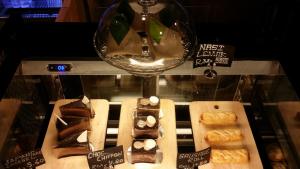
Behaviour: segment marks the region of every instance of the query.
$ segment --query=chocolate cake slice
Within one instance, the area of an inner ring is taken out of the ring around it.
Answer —
[[[134,126],[133,133],[135,138],[150,138],[154,139],[158,138],[159,133],[158,129],[158,125],[159,121],[158,122],[158,117],[157,117],[150,115],[148,116],[137,116],[134,120]]]
[[[67,137],[62,140],[58,141],[56,148],[72,146],[79,145],[79,146],[83,143],[88,143],[88,138],[87,133],[88,133],[86,129],[85,131],[76,133],[73,134],[68,137]]]
[[[85,131],[86,130],[91,130],[89,118],[85,117],[67,116],[63,117],[62,117],[56,121],[56,127],[58,131],[58,140],[61,140],[72,135],[72,134]],[[61,121],[62,119],[63,121],[63,122]]]
[[[137,113],[145,114],[144,113],[158,114],[160,109],[160,102],[159,98],[155,96],[151,96],[150,98],[138,98],[137,105]]]
[[[91,107],[91,104],[88,98],[86,97],[84,97],[84,98],[67,104],[62,106],[60,106],[61,115],[64,116],[71,116],[88,117],[93,118],[95,115],[95,113]]]
[[[155,140],[151,139],[148,139],[144,140],[133,140],[132,145],[132,153],[131,155],[132,163],[155,163],[156,161],[156,155],[157,145]]]
[[[58,157],[56,158],[61,158],[71,156],[85,155],[89,153],[90,151],[89,144],[87,143],[81,143],[77,144],[71,145],[67,147],[57,147],[53,149],[53,153]]]

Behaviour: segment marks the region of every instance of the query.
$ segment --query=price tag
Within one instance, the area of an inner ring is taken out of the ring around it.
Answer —
[[[230,67],[233,59],[234,57],[235,47],[230,45],[216,44],[200,44],[199,49],[196,56],[194,58],[193,68],[200,67],[205,67],[212,63],[215,63],[217,67],[218,66]]]
[[[41,165],[45,163],[45,160],[43,156],[41,151],[39,150],[34,150],[18,156],[5,160],[3,164],[6,169],[33,169],[37,166]]]
[[[116,165],[119,164],[124,163],[124,159],[123,146],[117,146],[119,147],[108,148],[103,150],[92,152],[87,155],[87,158],[89,166],[90,169],[108,169],[112,168]]]
[[[177,155],[177,168],[180,169],[192,169],[195,167],[209,163],[210,159],[211,149],[210,147],[208,148],[197,152],[189,153],[182,153]]]

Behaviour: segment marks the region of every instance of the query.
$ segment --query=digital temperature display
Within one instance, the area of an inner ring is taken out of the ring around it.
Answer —
[[[48,71],[55,72],[66,72],[71,70],[71,65],[69,64],[49,64],[48,67]]]

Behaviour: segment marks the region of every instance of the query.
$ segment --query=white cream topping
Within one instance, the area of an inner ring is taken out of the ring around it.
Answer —
[[[159,98],[155,96],[151,96],[149,99],[151,107],[152,106],[156,106],[159,102]]]
[[[144,147],[144,142],[138,141],[136,141],[136,143],[135,141],[133,145],[135,149],[140,149]]]
[[[142,120],[138,120],[137,125],[138,127],[143,128],[146,126],[146,122]]]
[[[87,98],[89,97],[84,96],[82,100],[82,103],[87,104],[91,101]]]
[[[147,152],[148,151],[152,149],[156,146],[156,141],[152,139],[147,139],[145,140],[144,141],[144,148]]]
[[[154,117],[150,115],[148,116],[147,117],[147,121],[146,122],[148,127],[152,127],[156,124],[156,120],[155,117]]]
[[[85,130],[85,131],[81,133],[77,139],[78,142],[81,143],[87,142],[87,130]]]

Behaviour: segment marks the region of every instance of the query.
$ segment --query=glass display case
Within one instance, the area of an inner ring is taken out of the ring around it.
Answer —
[[[195,29],[200,43],[217,43],[234,44],[237,49],[235,58],[230,67],[213,67],[219,75],[213,79],[208,79],[203,73],[206,67],[194,68],[192,57],[179,66],[152,77],[139,77],[111,65],[100,59],[93,47],[93,36],[97,28],[97,21],[110,2],[88,1],[84,8],[74,11],[77,5],[70,4],[61,8],[55,22],[51,19],[50,23],[33,21],[29,18],[17,19],[19,15],[14,15],[4,21],[4,25],[1,30],[2,41],[8,42],[1,46],[0,73],[1,82],[0,121],[0,162],[31,150],[41,149],[44,155],[46,150],[42,148],[48,138],[47,133],[51,127],[53,119],[57,112],[57,105],[65,100],[79,99],[86,95],[91,101],[104,100],[108,101],[107,114],[101,112],[99,116],[102,121],[103,141],[101,149],[120,145],[118,138],[121,134],[124,115],[124,104],[129,100],[157,95],[162,100],[171,100],[174,105],[174,111],[176,148],[178,153],[185,153],[198,151],[194,125],[190,106],[197,101],[204,101],[214,104],[225,102],[240,103],[245,112],[247,122],[250,128],[249,135],[253,136],[256,149],[263,168],[284,168],[295,169],[300,167],[300,142],[298,141],[300,128],[300,102],[296,90],[290,81],[290,77],[285,73],[279,54],[278,43],[285,43],[282,39],[277,40],[279,34],[285,34],[275,29],[282,27],[270,22],[270,14],[281,4],[271,3],[275,6],[252,3],[241,4],[234,2],[217,2],[213,4],[209,2],[187,1],[181,2],[185,8],[189,9],[190,16],[195,23]],[[236,25],[245,22],[249,26],[235,28]],[[249,11],[241,11],[246,4],[250,7]],[[272,19],[279,22],[281,14],[277,15]],[[259,11],[252,17],[251,8]],[[203,9],[196,18],[198,9]],[[257,16],[265,16],[265,21]],[[98,111],[106,109],[101,106]],[[269,12],[263,10],[268,8]]]

